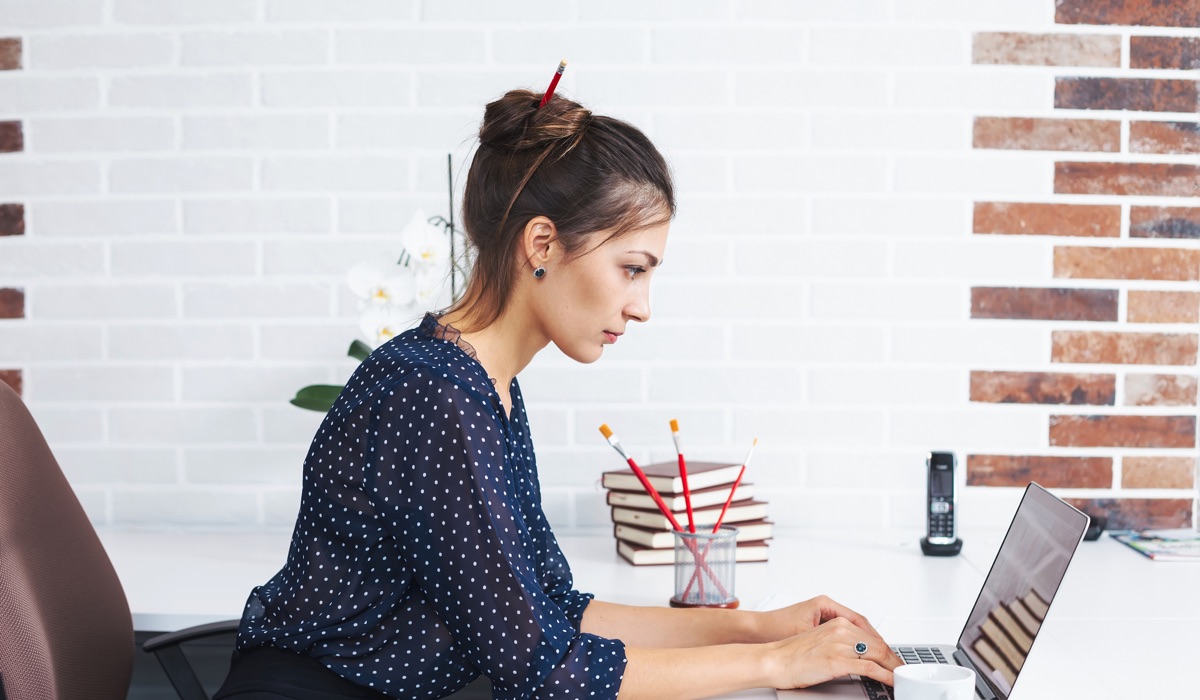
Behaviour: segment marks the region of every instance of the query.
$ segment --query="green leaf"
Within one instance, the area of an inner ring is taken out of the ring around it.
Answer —
[[[310,385],[299,390],[296,395],[289,403],[301,408],[321,412],[328,412],[344,387],[333,385]]]
[[[347,354],[361,362],[365,360],[372,351],[370,347],[361,341],[356,339],[351,344],[348,350]]]

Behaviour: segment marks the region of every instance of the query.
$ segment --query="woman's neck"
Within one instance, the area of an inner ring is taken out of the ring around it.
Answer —
[[[498,391],[507,399],[507,393],[513,379],[527,366],[534,356],[548,344],[549,339],[526,318],[516,314],[502,313],[495,321],[481,328],[472,328],[468,314],[456,310],[448,313],[439,319],[440,323],[452,326],[460,330],[462,338],[475,349],[477,359],[494,382]]]

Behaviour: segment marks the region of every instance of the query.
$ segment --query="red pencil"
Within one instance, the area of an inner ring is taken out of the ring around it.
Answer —
[[[682,528],[655,488],[646,476],[644,472],[624,450],[610,428],[605,424],[601,424],[600,431],[606,439],[628,463],[631,469],[643,487],[650,496],[663,515],[668,519],[674,530],[682,532]]]
[[[688,485],[688,478],[685,459],[681,448],[678,421],[673,418],[670,423],[673,439],[677,450],[679,470],[683,489],[686,510],[688,518],[688,528],[690,533],[695,533],[693,508],[690,496],[690,489]]]
[[[551,98],[562,75],[568,62],[564,58],[560,63],[538,107],[539,109],[547,103]]]
[[[744,461],[738,475],[733,484],[729,495],[712,530],[712,534],[718,533],[724,518],[749,463],[754,449],[757,443],[757,439],[755,437]],[[698,551],[699,562],[705,571],[709,570],[706,559],[711,542],[707,542],[702,553]],[[690,592],[692,585],[698,581],[703,584],[699,570],[693,572],[692,576],[685,590],[684,597]]]
[[[751,459],[752,454],[757,443],[757,438],[755,438],[738,474],[725,503],[714,526],[712,532],[714,534],[718,532],[728,509],[734,497],[737,488],[742,478]]]

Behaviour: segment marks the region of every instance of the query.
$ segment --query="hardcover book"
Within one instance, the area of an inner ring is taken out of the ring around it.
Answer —
[[[723,484],[730,484],[735,481],[741,469],[741,464],[735,464],[711,462],[687,463],[688,483],[692,492]],[[665,499],[667,494],[679,495],[683,493],[682,479],[679,474],[677,461],[650,464],[641,468],[651,484]],[[642,485],[633,472],[627,469],[607,471],[602,473],[602,485],[605,489],[628,491],[642,491]]]
[[[646,510],[629,508],[613,507],[611,510],[613,523],[626,524],[653,530],[670,530],[672,526],[669,520],[657,510]],[[767,515],[765,502],[748,499],[731,502],[722,524],[734,524],[747,521],[764,519]],[[700,509],[693,509],[693,520],[697,527],[704,525],[711,527],[718,521],[724,504]],[[687,519],[687,511],[675,511],[674,515],[677,521],[686,527]]]
[[[651,496],[639,486],[633,491],[609,490],[607,496],[607,505],[648,510],[657,510],[657,506]],[[693,509],[716,505],[723,505],[729,495],[731,485],[724,484],[699,490],[692,488],[691,493],[691,501]],[[669,510],[686,512],[686,502],[683,494],[673,495],[660,493]],[[753,484],[743,481],[737,488],[735,500],[741,500],[752,498],[754,494]],[[689,478],[689,488],[693,484]]]
[[[644,547],[655,549],[674,548],[674,533],[669,530],[656,530],[618,523],[614,525],[614,535],[616,539],[626,541]],[[773,531],[773,522],[766,520],[756,520],[747,522],[729,523],[737,528],[736,542],[762,541],[772,537]],[[680,524],[686,524],[685,520]]]

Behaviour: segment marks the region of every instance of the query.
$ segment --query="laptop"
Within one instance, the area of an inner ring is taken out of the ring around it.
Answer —
[[[985,700],[1007,700],[1075,552],[1088,526],[1088,516],[1031,482],[1027,488],[956,645],[896,645],[892,647],[906,663],[949,663],[973,668],[977,677],[976,697]],[[804,689],[777,691],[780,699],[837,697],[880,700],[893,698],[891,688],[870,679],[849,676]]]

